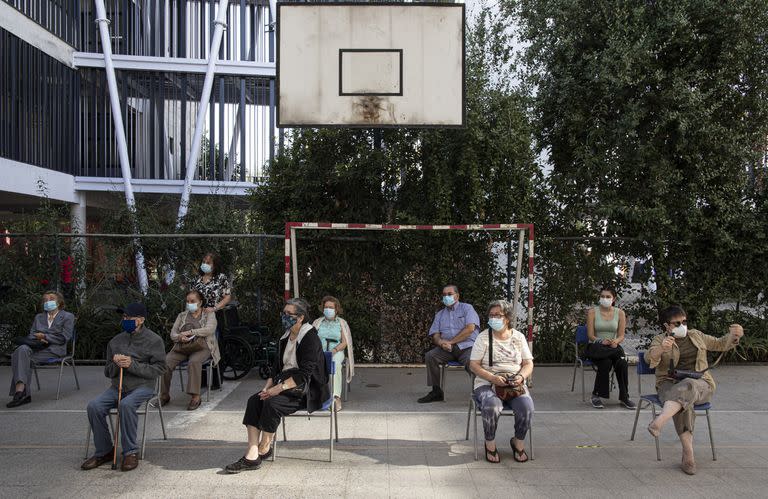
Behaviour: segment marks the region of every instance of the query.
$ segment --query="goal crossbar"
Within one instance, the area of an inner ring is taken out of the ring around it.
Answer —
[[[527,232],[528,240],[528,278],[527,339],[529,343],[533,341],[534,281],[534,224],[469,224],[447,225],[409,225],[387,224],[343,223],[300,222],[286,222],[285,227],[285,264],[284,296],[286,300],[291,299],[291,284],[293,284],[293,297],[299,297],[299,280],[296,243],[296,231],[301,230],[344,230],[367,231],[446,231],[450,230],[463,231],[500,231],[517,232],[519,237],[514,291],[513,312],[516,317],[520,293],[521,274],[523,259],[524,240]]]

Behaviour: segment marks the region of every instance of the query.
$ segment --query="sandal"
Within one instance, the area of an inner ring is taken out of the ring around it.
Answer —
[[[529,457],[526,452],[524,447],[521,449],[517,449],[514,444],[514,438],[509,441],[513,451],[513,458],[516,462],[520,463],[524,463],[528,461]]]
[[[486,461],[490,463],[497,464],[501,462],[501,461],[500,457],[498,453],[498,449],[492,451],[487,448],[487,445],[484,444],[485,450],[485,457]],[[496,460],[492,460],[491,458],[496,458]]]

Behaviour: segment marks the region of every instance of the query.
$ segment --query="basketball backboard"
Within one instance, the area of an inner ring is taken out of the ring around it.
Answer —
[[[464,127],[465,89],[464,85],[465,9],[463,4],[427,3],[295,3],[277,4],[277,127]]]

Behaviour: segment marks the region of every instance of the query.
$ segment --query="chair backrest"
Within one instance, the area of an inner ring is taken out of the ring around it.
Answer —
[[[332,376],[336,374],[335,364],[333,361],[333,354],[330,352],[324,352],[325,357],[326,361],[326,371],[329,376]]]
[[[645,352],[638,351],[638,360],[636,368],[637,375],[646,375],[655,374],[655,369],[650,367],[644,358]]]
[[[577,325],[575,335],[575,341],[577,345],[588,344],[589,340],[587,332],[587,327],[584,325]]]

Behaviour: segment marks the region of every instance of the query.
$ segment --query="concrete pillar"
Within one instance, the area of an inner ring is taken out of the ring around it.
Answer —
[[[77,289],[76,293],[79,301],[82,302],[85,296],[86,286],[85,275],[87,251],[87,247],[85,238],[79,237],[73,237],[71,243],[71,251],[72,255],[75,260],[75,274]],[[86,192],[82,191],[76,191],[77,202],[70,205],[70,216],[71,232],[74,234],[84,234],[87,232],[86,217]]]

